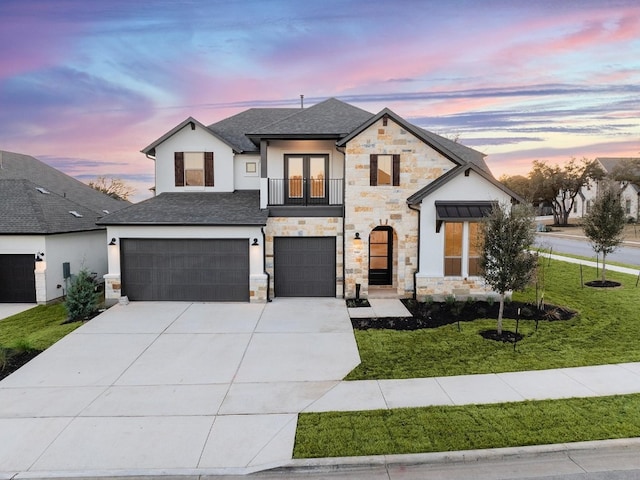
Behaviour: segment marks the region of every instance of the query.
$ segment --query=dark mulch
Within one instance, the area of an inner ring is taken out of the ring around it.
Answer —
[[[346,304],[348,308],[370,307],[370,304],[367,299],[361,298],[359,299],[346,299]]]
[[[42,352],[37,350],[21,351],[17,351],[9,349],[7,353],[7,360],[5,365],[3,369],[0,369],[0,381],[6,377],[18,369]]]
[[[604,282],[601,280],[596,280],[594,281],[585,282],[585,286],[586,285],[590,287],[601,288],[611,288],[620,287],[622,283],[614,281],[606,280]]]
[[[490,303],[485,301],[451,302],[438,302],[424,303],[409,299],[403,299],[402,301],[413,317],[391,318],[352,318],[352,324],[354,328],[364,330],[372,328],[382,329],[411,330],[426,328],[434,328],[459,322],[469,322],[483,318],[498,319],[499,302]],[[539,309],[534,305],[528,303],[512,301],[505,303],[503,317],[513,319],[558,321],[573,318],[577,312],[553,305],[545,305],[543,309]]]
[[[498,334],[497,330],[485,330],[480,332],[480,335],[484,338],[489,340],[500,341],[506,343],[514,343],[524,338],[522,334],[506,330],[503,330],[501,334]]]

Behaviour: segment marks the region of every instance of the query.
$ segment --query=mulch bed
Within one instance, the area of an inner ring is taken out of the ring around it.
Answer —
[[[601,280],[596,280],[594,281],[585,282],[585,285],[596,288],[611,288],[620,287],[622,283],[614,281],[606,280],[604,282]]]
[[[412,315],[411,317],[389,318],[353,318],[351,321],[354,328],[364,330],[373,328],[378,329],[413,330],[438,327],[459,322],[470,322],[481,318],[498,319],[499,302],[490,303],[485,301],[453,302],[449,303],[445,302],[422,303],[411,299],[402,299],[403,303]],[[534,305],[528,303],[511,301],[504,304],[503,318],[514,319],[557,321],[573,318],[577,312],[553,305],[545,305],[543,309],[539,309]]]
[[[0,381],[6,377],[21,367],[41,353],[41,351],[35,350],[17,352],[10,349],[7,353],[8,358],[5,365],[3,369],[0,369]]]

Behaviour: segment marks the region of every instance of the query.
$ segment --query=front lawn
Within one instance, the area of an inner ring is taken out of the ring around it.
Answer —
[[[50,305],[40,305],[0,321],[0,379],[6,376],[27,360],[44,350],[63,337],[80,326],[83,322],[64,323],[67,318],[67,313],[63,304],[54,304]]]
[[[449,406],[352,412],[303,413],[299,417],[293,458],[381,455],[494,448],[634,437],[640,436],[640,394],[622,396],[521,402],[485,405]]]
[[[534,321],[520,321],[519,332],[526,336],[518,344],[515,352],[512,344],[486,340],[479,335],[481,331],[496,328],[496,318],[461,323],[460,333],[456,324],[448,325],[437,328],[406,331],[375,329],[355,331],[362,363],[348,375],[347,380],[421,378],[426,377],[531,370],[640,361],[640,315],[637,310],[640,303],[640,288],[636,287],[636,277],[612,272],[606,278],[623,283],[621,287],[612,289],[580,288],[580,265],[544,259],[545,302],[569,308],[578,312],[574,319],[563,321],[541,321],[536,332]],[[536,296],[535,286],[524,292],[514,294],[514,300],[535,303]],[[584,281],[597,279],[595,268],[583,267]],[[515,321],[505,319],[504,329],[515,330]]]

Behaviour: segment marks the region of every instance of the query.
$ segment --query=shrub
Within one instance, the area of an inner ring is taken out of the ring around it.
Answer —
[[[95,291],[95,286],[92,278],[86,269],[82,269],[73,281],[66,295],[65,304],[70,320],[74,321],[79,320],[85,320],[91,317],[97,309],[98,301],[98,295]]]

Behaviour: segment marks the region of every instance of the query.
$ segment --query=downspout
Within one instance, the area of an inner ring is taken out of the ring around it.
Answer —
[[[261,227],[261,229],[263,244],[262,242],[263,248],[263,269],[264,273],[267,277],[267,281],[266,298],[267,302],[271,302],[272,301],[269,295],[270,295],[270,274],[267,272],[266,267],[266,235],[264,229],[264,227]]]
[[[340,147],[336,146],[336,151],[343,154],[343,169],[342,202],[342,229],[343,257],[342,266],[343,292],[342,298],[346,298],[346,271],[345,267],[346,263],[346,246],[345,225],[345,221],[346,179],[346,154],[344,148],[340,149]]]
[[[417,268],[418,269],[414,270],[413,277],[414,280],[413,299],[417,301],[417,272],[419,271],[420,265],[421,242],[420,240],[421,212],[421,208],[415,208],[409,203],[407,203],[409,209],[416,211],[418,214],[418,228],[417,233],[418,231],[417,240]]]

